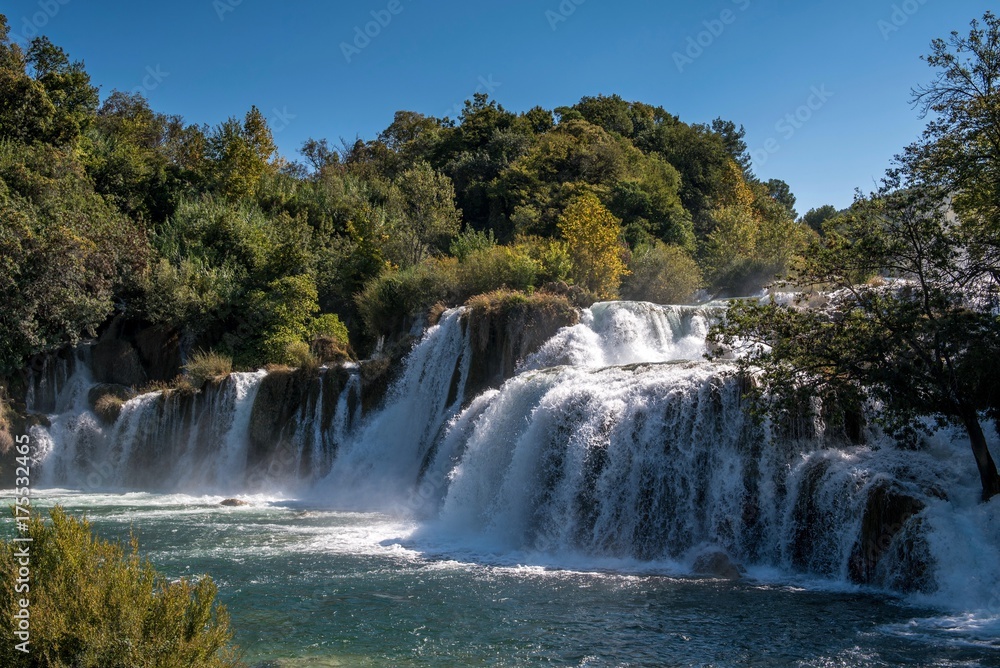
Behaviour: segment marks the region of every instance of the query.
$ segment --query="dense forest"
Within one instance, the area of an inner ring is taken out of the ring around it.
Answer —
[[[9,39],[6,18],[0,17],[0,297],[0,371],[13,372],[34,354],[92,336],[115,315],[143,326],[165,326],[181,331],[186,351],[217,351],[244,368],[372,349],[379,336],[406,328],[435,304],[454,305],[495,289],[562,292],[577,303],[616,297],[682,303],[704,288],[711,295],[747,295],[783,273],[833,208],[811,211],[798,222],[790,187],[782,181],[761,182],[752,172],[742,127],[719,118],[709,125],[685,123],[664,109],[611,96],[585,97],[573,106],[514,113],[478,93],[454,120],[401,111],[377,138],[363,142],[308,140],[301,148],[301,162],[280,156],[266,120],[257,107],[211,128],[155,112],[141,94],[113,91],[102,97],[81,63],[42,36],[23,49]]]

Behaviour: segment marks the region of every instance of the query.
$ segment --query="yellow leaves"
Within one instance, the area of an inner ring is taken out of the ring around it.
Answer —
[[[576,198],[569,204],[559,220],[559,228],[568,245],[573,263],[573,277],[576,284],[594,293],[601,298],[612,298],[616,295],[622,276],[628,273],[623,257],[627,249],[621,241],[622,229],[621,223],[600,201],[593,193],[586,193]]]

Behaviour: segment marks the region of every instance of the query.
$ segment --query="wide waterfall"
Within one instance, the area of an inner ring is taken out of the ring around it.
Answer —
[[[644,564],[687,573],[724,559],[731,569],[758,577],[777,573],[876,586],[985,609],[1000,600],[1000,504],[977,504],[976,473],[963,441],[943,431],[916,450],[900,450],[870,427],[861,443],[826,434],[820,421],[794,433],[749,419],[741,400],[742,388],[727,363],[704,361],[705,334],[725,306],[675,307],[612,301],[583,310],[579,324],[563,329],[519,363],[511,379],[472,397],[465,385],[476,362],[466,309],[451,310],[423,334],[380,404],[362,412],[363,378],[355,364],[321,370],[316,378],[293,371],[235,373],[193,395],[161,390],[129,399],[113,425],[105,425],[92,411],[88,396],[93,384],[85,354],[32,380],[34,410],[51,414],[48,425],[33,428],[45,485],[93,489],[131,489],[230,494],[251,493],[264,488],[290,490],[316,505],[404,514],[421,522],[414,544],[546,563]]]

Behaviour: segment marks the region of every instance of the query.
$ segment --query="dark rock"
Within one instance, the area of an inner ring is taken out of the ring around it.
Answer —
[[[239,507],[251,505],[248,501],[243,500],[234,498],[230,498],[222,501],[220,503],[221,506],[232,507]]]
[[[93,348],[92,353],[92,369],[95,380],[101,383],[138,387],[144,385],[148,379],[140,359],[139,354],[133,346],[127,341],[117,338],[112,333],[115,328],[111,328]]]
[[[273,370],[262,380],[252,410],[249,433],[248,469],[251,476],[259,478],[306,477],[315,472],[315,462],[310,460],[311,448],[307,448],[303,456],[299,458],[299,445],[293,442],[293,437],[299,425],[319,410],[322,432],[326,433],[332,421],[340,394],[347,383],[350,371],[343,367],[332,367],[315,374],[308,374],[295,370]],[[322,395],[322,405],[317,405]]]
[[[169,382],[178,376],[182,370],[182,360],[180,334],[178,330],[162,326],[153,326],[140,330],[134,337],[134,346],[137,351],[149,381],[158,381]]]
[[[851,556],[849,567],[850,577],[853,582],[860,584],[877,584],[880,563],[894,544],[894,540],[906,526],[909,520],[926,508],[923,502],[905,491],[897,484],[890,482],[880,482],[875,484],[869,493],[858,539]]]
[[[463,399],[463,404],[490,388],[497,388],[514,375],[517,363],[536,351],[560,329],[579,323],[579,312],[565,296],[541,292],[529,296],[518,293],[499,292],[473,298],[469,303],[470,309],[463,317],[463,325],[469,327],[473,353]]]
[[[744,569],[732,561],[726,553],[720,550],[714,550],[698,556],[693,567],[693,572],[698,575],[731,580],[737,580],[743,577]]]

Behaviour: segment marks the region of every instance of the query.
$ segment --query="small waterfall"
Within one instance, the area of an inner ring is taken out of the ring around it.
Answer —
[[[353,507],[394,507],[403,502],[402,497],[416,482],[432,456],[446,422],[460,410],[472,354],[468,332],[461,319],[464,309],[445,311],[437,325],[431,327],[406,359],[403,375],[391,387],[383,408],[370,416],[350,438],[334,463],[331,473],[321,485],[320,493],[327,495],[326,500]]]
[[[536,353],[523,362],[522,369],[536,369],[562,365],[585,367],[600,367],[638,363],[701,359],[706,351],[705,339],[712,323],[719,318],[724,309],[724,303],[712,303],[701,306],[663,306],[642,302],[603,302],[584,310],[579,325],[565,328],[549,341]]]

